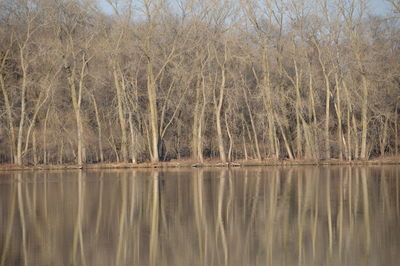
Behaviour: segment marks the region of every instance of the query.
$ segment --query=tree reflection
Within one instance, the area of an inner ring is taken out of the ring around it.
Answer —
[[[400,239],[399,218],[399,167],[346,167],[251,168],[241,169],[204,169],[157,171],[86,171],[58,173],[38,173],[33,176],[29,174],[15,173],[9,175],[10,183],[0,185],[0,205],[2,212],[0,238],[1,266],[12,265],[148,265],[358,265],[373,265],[378,260],[384,265],[395,265],[400,258],[398,252],[394,252]]]

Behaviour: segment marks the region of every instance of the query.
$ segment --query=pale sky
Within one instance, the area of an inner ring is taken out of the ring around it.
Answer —
[[[385,0],[368,0],[369,2],[369,7],[370,11],[374,14],[380,15],[384,15],[389,12],[391,11],[391,7],[389,3]],[[105,0],[100,0],[101,5],[107,13],[112,13],[112,10],[109,5],[105,3]]]
[[[388,12],[390,11],[390,6],[387,1],[383,0],[370,0],[370,10],[379,15],[383,15]]]

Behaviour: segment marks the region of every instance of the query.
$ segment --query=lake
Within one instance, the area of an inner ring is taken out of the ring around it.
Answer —
[[[0,172],[0,246],[1,266],[18,265],[82,265],[86,266],[135,265],[172,265],[176,266],[211,265],[247,266],[254,265],[399,265],[400,253],[400,166],[353,167],[347,166],[333,166],[325,167],[303,166],[299,167],[269,167],[149,170],[96,170]]]

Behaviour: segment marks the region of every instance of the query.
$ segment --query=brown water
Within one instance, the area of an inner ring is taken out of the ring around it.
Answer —
[[[318,167],[172,170],[166,171],[102,171],[0,172],[0,247],[1,265],[89,265],[172,265],[176,266],[211,265],[372,265],[396,266],[400,264],[400,167],[387,166],[383,167]]]

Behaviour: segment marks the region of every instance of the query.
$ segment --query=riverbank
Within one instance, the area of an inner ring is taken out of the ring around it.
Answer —
[[[273,159],[261,160],[240,160],[228,163],[223,163],[217,160],[205,160],[203,163],[192,160],[175,160],[167,162],[152,163],[148,162],[142,163],[99,163],[79,165],[68,164],[58,165],[34,165],[22,166],[11,164],[0,164],[0,171],[35,170],[57,170],[80,169],[137,169],[160,168],[199,168],[222,167],[244,167],[267,166],[290,166],[313,165],[381,165],[400,164],[400,157],[385,157],[383,158],[377,158],[369,160],[361,160],[347,161],[334,159],[328,160],[277,160]]]

